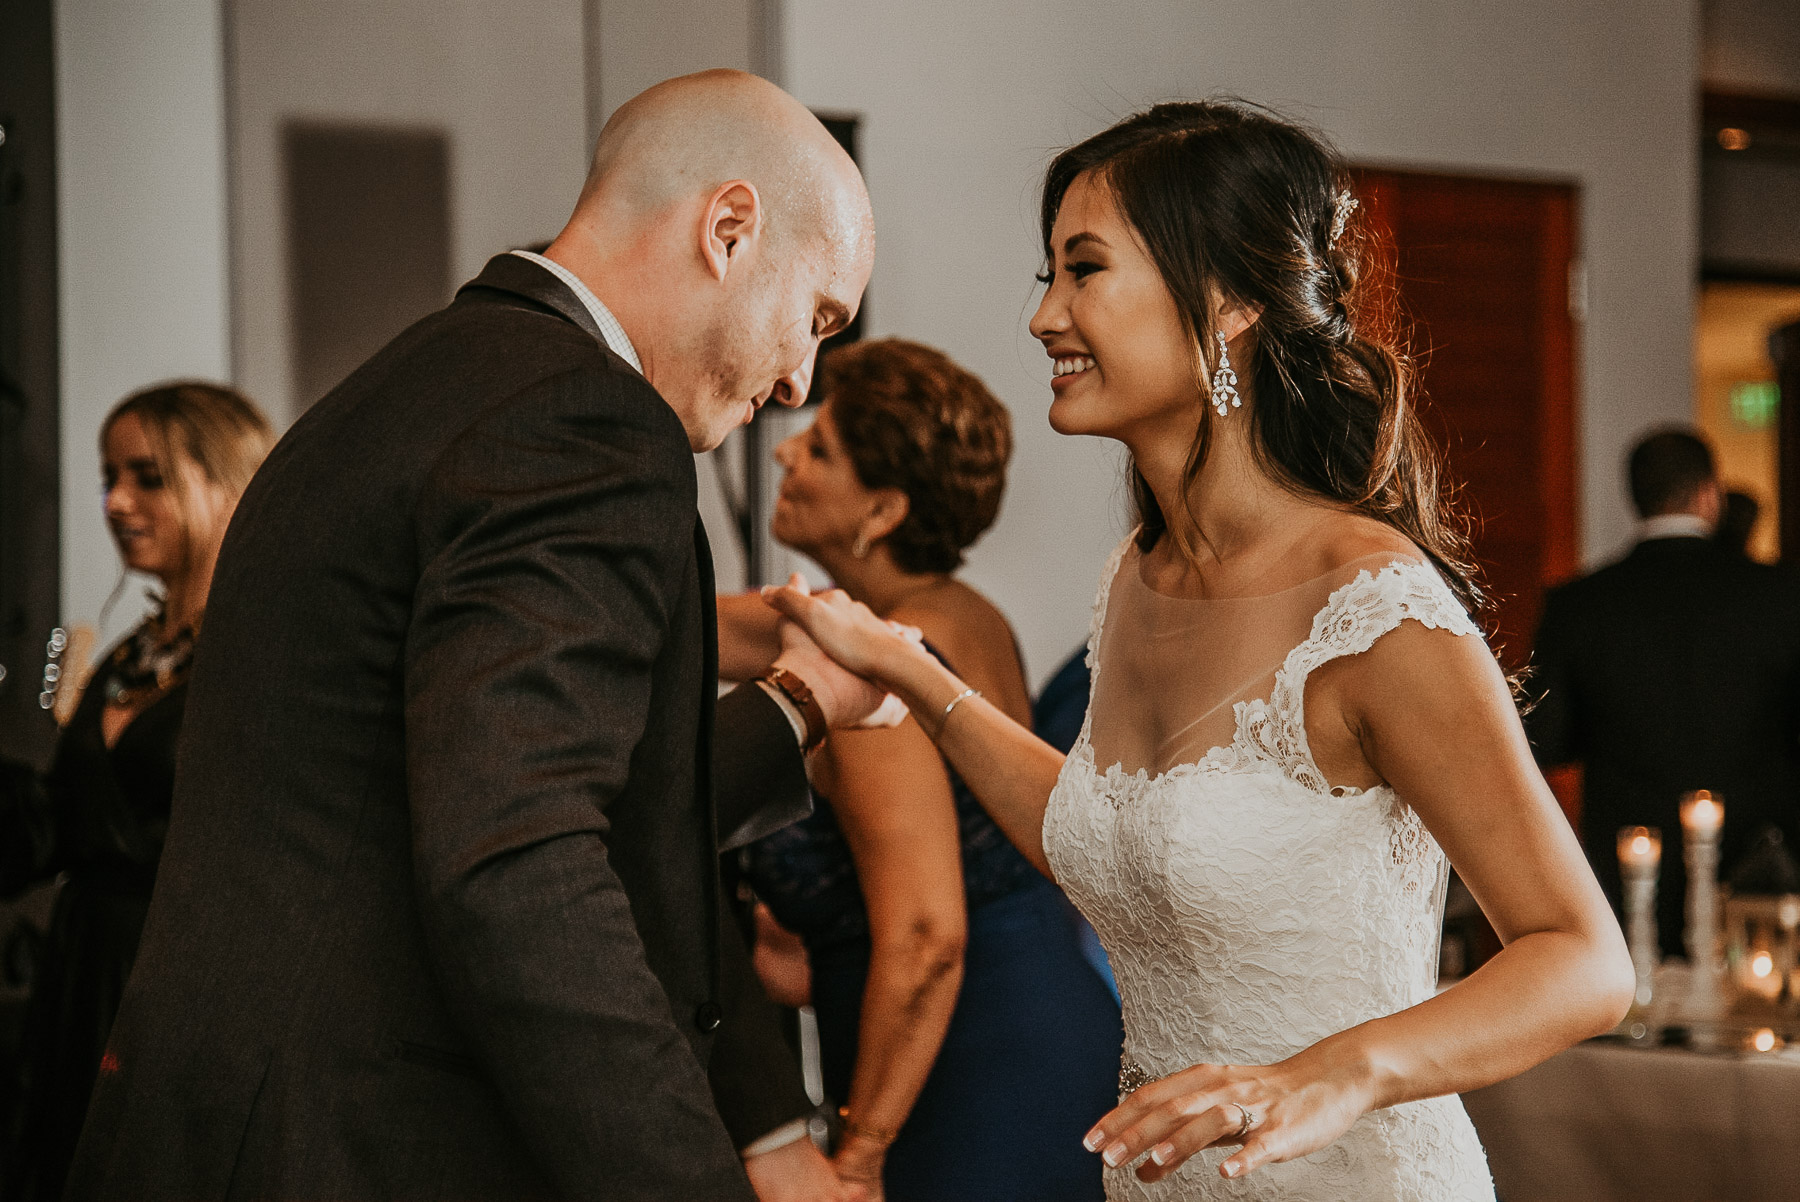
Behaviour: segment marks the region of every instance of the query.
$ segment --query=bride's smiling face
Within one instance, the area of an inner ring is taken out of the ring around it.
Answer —
[[[1174,299],[1137,234],[1118,209],[1109,188],[1086,173],[1072,183],[1060,203],[1051,236],[1048,288],[1029,328],[1053,360],[1051,424],[1059,433],[1099,435],[1134,441],[1157,430],[1176,427],[1191,435],[1200,418],[1199,358]]]

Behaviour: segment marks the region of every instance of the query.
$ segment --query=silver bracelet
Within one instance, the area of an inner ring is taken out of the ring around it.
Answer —
[[[968,699],[981,697],[983,695],[978,690],[971,688],[966,688],[945,706],[941,725],[947,722],[950,715],[959,704]]]

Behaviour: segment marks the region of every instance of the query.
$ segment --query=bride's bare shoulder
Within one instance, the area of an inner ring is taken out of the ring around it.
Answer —
[[[1322,573],[1366,561],[1389,557],[1396,560],[1426,561],[1429,557],[1402,532],[1383,522],[1357,512],[1337,512],[1320,525],[1311,549]]]

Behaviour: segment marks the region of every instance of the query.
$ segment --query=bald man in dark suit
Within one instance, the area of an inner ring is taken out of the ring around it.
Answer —
[[[69,1198],[734,1199],[851,1197],[804,1136],[805,1100],[719,900],[718,854],[806,811],[802,747],[870,714],[881,697],[792,635],[776,672],[717,701],[711,560],[696,516],[694,452],[712,447],[766,401],[802,402],[819,341],[850,320],[869,274],[873,228],[857,169],[805,109],[763,80],[720,71],[658,85],[610,121],[574,218],[544,255],[500,255],[445,308],[403,333],[298,421],[245,493],[222,549],[191,684],[170,832],[139,958],[111,1039],[69,1187]]]

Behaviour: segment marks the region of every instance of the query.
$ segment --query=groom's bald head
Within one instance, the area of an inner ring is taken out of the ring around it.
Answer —
[[[686,198],[709,192],[726,181],[742,178],[757,187],[775,237],[872,238],[867,195],[857,166],[813,114],[776,85],[742,71],[714,70],[665,81],[621,105],[602,130],[577,210],[618,218],[647,218]]]
[[[582,278],[621,322],[644,364],[645,375],[682,418],[696,451],[716,444],[768,399],[795,406],[806,398],[818,342],[846,325],[857,309],[873,261],[873,222],[867,193],[856,165],[810,112],[774,84],[738,71],[714,70],[666,81],[625,103],[606,124],[574,215],[547,253]]]

